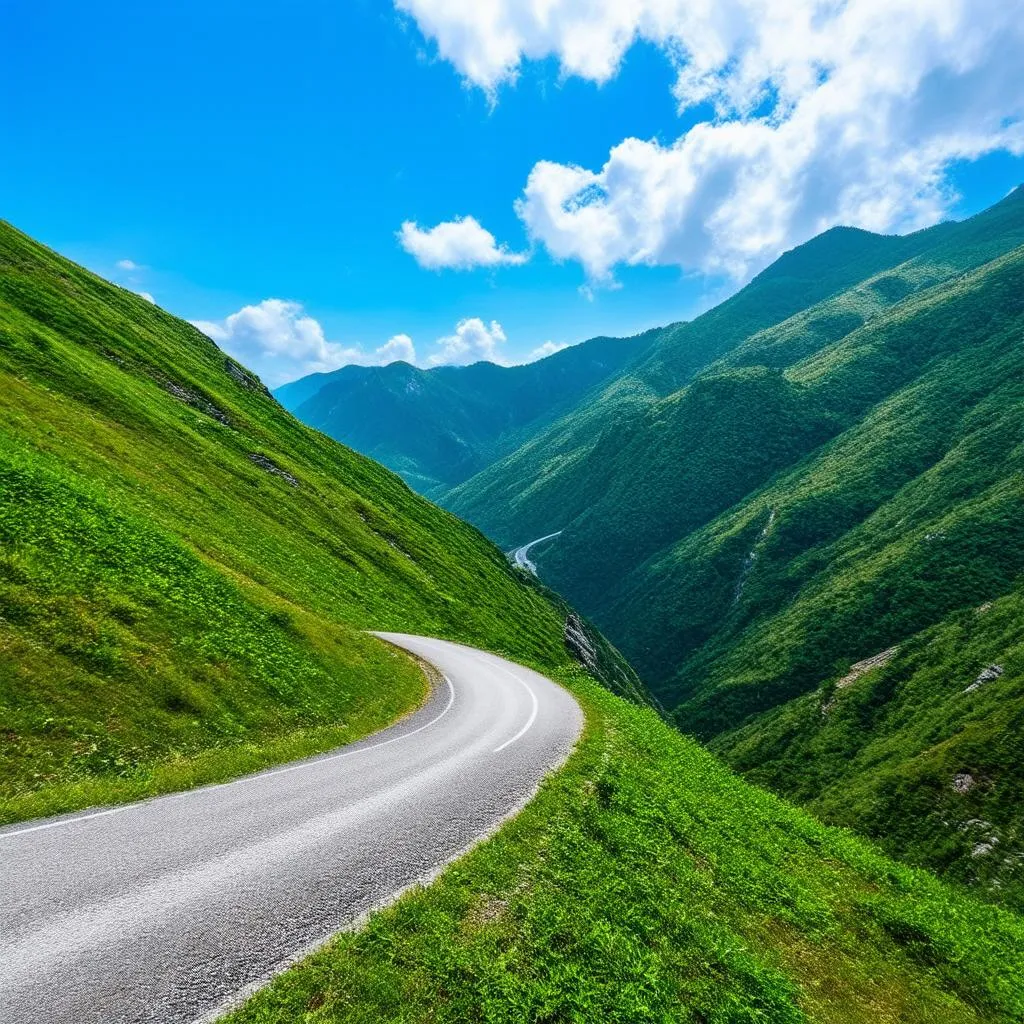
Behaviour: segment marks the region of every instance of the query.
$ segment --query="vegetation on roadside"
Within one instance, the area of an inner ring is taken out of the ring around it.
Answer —
[[[363,632],[370,628],[428,632],[499,652],[564,680],[586,706],[588,731],[572,758],[523,812],[428,889],[411,894],[280,979],[235,1016],[240,1021],[488,1021],[899,1022],[1011,1024],[1024,1014],[1024,926],[1019,916],[975,899],[752,786],[644,707],[635,674],[600,636],[588,635],[596,667],[631,704],[570,667],[563,636],[565,604],[516,572],[479,532],[418,497],[393,474],[294,421],[254,378],[194,329],[0,225],[0,784],[0,820],[12,820],[212,781],[352,739],[415,706],[425,686],[416,666]],[[722,630],[738,629],[752,652],[770,651],[776,679],[825,679],[801,659],[799,637],[825,635],[783,585],[787,571],[802,572],[798,591],[839,614],[892,568],[913,597],[910,552],[939,550],[924,531],[938,521],[945,538],[972,537],[978,573],[954,577],[941,559],[919,564],[948,585],[917,605],[948,617],[957,602],[1008,584],[1014,570],[1013,480],[1002,472],[1013,449],[1012,391],[987,389],[980,376],[928,377],[955,350],[901,349],[898,361],[860,334],[825,373],[811,355],[791,374],[737,363],[699,399],[722,387],[758,398],[767,424],[780,407],[797,441],[735,460],[756,494],[693,529],[695,549],[673,548],[673,559],[700,555],[728,568],[729,590],[707,588],[703,600]],[[861,480],[861,494],[902,496],[884,515],[911,521],[864,534],[898,546],[860,553],[855,527],[829,504],[802,519],[768,494],[820,494],[843,444],[867,453],[880,438],[901,437],[908,482]],[[862,435],[836,429],[834,403],[816,399],[815,389],[847,371],[868,396],[878,367],[926,367],[913,380],[930,398],[901,393],[863,415]],[[895,681],[940,673],[959,647],[961,620],[948,619],[939,633],[882,667]],[[976,333],[999,388],[1014,355],[1015,320],[995,331],[978,304],[955,330]],[[990,689],[968,697],[984,730],[1020,678],[1014,647]],[[1010,637],[1018,608],[996,601],[970,656],[988,659]],[[931,418],[957,427],[946,465],[923,449],[935,433],[890,425]],[[1013,257],[957,285],[970,296],[987,287],[1013,288]],[[698,427],[712,410],[680,399],[668,419]],[[978,801],[991,791],[992,806],[1017,797],[980,773]],[[691,483],[718,465],[696,450],[688,464]],[[860,566],[841,586],[820,573],[826,564]],[[852,685],[830,710],[838,724],[861,692]],[[722,656],[737,684],[756,694],[760,684]],[[895,614],[872,625],[906,629],[921,619]],[[748,630],[760,623],[777,630],[771,644]],[[792,554],[807,536],[814,540],[804,561]],[[834,670],[848,648],[827,649]],[[966,459],[974,475],[949,471]],[[900,401],[920,417],[901,420]]]
[[[283,976],[226,1020],[232,1024],[359,1022],[641,1022],[881,1024],[1012,1024],[1024,1014],[1024,921],[1009,913],[976,902],[928,874],[895,864],[846,832],[822,826],[806,813],[739,779],[711,755],[661,722],[652,712],[624,703],[578,673],[562,677],[586,706],[588,731],[570,760],[524,811],[427,889],[411,893],[355,934],[346,934]]]

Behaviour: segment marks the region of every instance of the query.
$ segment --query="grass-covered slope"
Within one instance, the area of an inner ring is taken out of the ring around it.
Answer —
[[[881,236],[849,228],[835,228],[786,254],[735,295],[694,320],[649,332],[652,341],[645,355],[594,395],[493,465],[441,497],[444,504],[507,546],[568,524],[588,508],[590,499],[613,475],[607,468],[605,449],[644,430],[643,421],[653,405],[677,391],[703,369],[731,351],[745,339],[855,285],[865,277],[908,260],[940,243],[950,226],[944,225],[906,237]],[[811,332],[836,329],[816,322]],[[849,331],[849,317],[842,322]]]
[[[0,243],[0,713],[3,820],[185,786],[329,746],[383,723],[418,702],[424,685],[414,665],[361,632],[366,627],[426,631],[499,651],[564,679],[587,707],[587,733],[572,758],[522,814],[425,892],[415,893],[278,982],[239,1014],[246,1020],[356,1020],[901,1022],[1010,1024],[1024,1014],[1024,929],[1021,920],[886,858],[736,777],[696,744],[567,666],[560,606],[520,580],[482,535],[412,493],[396,476],[293,420],[252,377],[192,328],[1,226]],[[766,387],[793,390],[777,373],[739,372]],[[622,690],[632,693],[633,676],[604,648]]]
[[[629,338],[594,338],[527,365],[505,367],[484,361],[468,366],[444,366],[421,370],[401,361],[382,367],[348,366],[331,373],[312,375],[278,388],[274,395],[304,422],[386,465],[422,493],[434,496],[455,486],[518,446],[579,403],[589,391],[633,362],[651,343],[648,334]]]
[[[1018,916],[979,904],[926,873],[897,865],[849,834],[823,825],[775,797],[740,781],[700,747],[668,728],[650,712],[630,707],[581,677],[565,679],[587,708],[588,732],[568,764],[517,818],[428,889],[414,893],[286,974],[229,1019],[232,1024],[416,1022],[589,1022],[727,1024],[1015,1024],[1024,1013],[1024,925]]]
[[[911,236],[911,257],[892,240],[879,240],[872,260],[848,264],[861,279],[740,339],[727,302],[710,314],[731,346],[667,398],[635,392],[633,406],[619,406],[583,451],[549,462],[525,487],[521,504],[509,497],[500,539],[564,530],[537,554],[542,577],[588,614],[628,657],[684,730],[695,733],[744,770],[838,820],[884,839],[890,850],[963,879],[998,883],[991,893],[1012,900],[1024,875],[1012,798],[992,797],[999,807],[980,806],[983,792],[1019,794],[1024,772],[1005,748],[1021,681],[1007,674],[1000,708],[985,700],[970,712],[972,741],[999,752],[990,763],[957,745],[968,709],[962,703],[906,704],[884,687],[856,732],[836,734],[846,718],[822,718],[820,693],[854,664],[1016,588],[1024,565],[1024,188],[976,218]],[[785,257],[731,302],[738,311],[767,283],[777,289],[835,250],[829,235]],[[974,764],[990,785],[972,790],[978,826],[949,810],[954,777]],[[621,385],[657,358],[674,358],[663,338]],[[489,469],[492,496],[517,483],[493,478],[509,460]],[[987,827],[1003,848],[974,852]],[[854,235],[862,254],[873,252],[871,236]],[[458,489],[467,495],[486,475]]]
[[[934,622],[947,610],[1004,593],[1024,565],[1024,538],[1009,511],[1019,496],[1021,408],[1024,247],[954,282],[938,285],[786,371],[786,378],[848,427],[712,521],[640,565],[623,584],[616,603],[600,620],[629,636],[628,650],[666,696],[696,702],[689,710],[689,723],[708,735],[736,725],[742,717],[797,693],[838,660]],[[776,429],[762,415],[767,444]]]
[[[475,530],[413,494],[397,476],[292,419],[255,379],[191,326],[57,256],[5,224],[0,224],[0,728],[0,821],[187,785],[336,744],[384,724],[422,699],[425,683],[416,668],[361,632],[369,628],[422,631],[553,664],[564,661],[560,615],[544,597],[519,582],[500,553]]]
[[[1002,598],[952,613],[938,624],[884,650],[874,664],[857,664],[826,680],[820,688],[785,704],[721,739],[721,750],[747,775],[801,801],[826,820],[855,827],[903,858],[937,868],[950,877],[983,889],[1019,909],[1024,909],[1024,748],[1024,597],[1019,588]]]

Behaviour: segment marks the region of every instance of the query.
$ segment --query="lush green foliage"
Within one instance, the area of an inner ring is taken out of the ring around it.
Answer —
[[[951,614],[940,624],[903,641],[891,660],[840,686],[831,678],[818,690],[785,704],[719,741],[720,749],[748,775],[802,801],[828,821],[855,826],[904,858],[938,867],[945,873],[1024,910],[1024,781],[1020,769],[1024,756],[1024,597],[1017,591],[1001,599]]]
[[[393,469],[420,492],[434,497],[467,479],[538,432],[575,406],[596,386],[634,361],[651,343],[651,334],[626,339],[596,338],[527,365],[506,367],[483,361],[464,367],[443,366],[423,371],[401,361],[384,367],[347,366],[331,373],[311,375],[277,389],[276,397],[303,421]]]
[[[612,476],[605,470],[605,451],[644,430],[643,420],[655,403],[677,391],[714,361],[734,351],[743,342],[820,302],[827,304],[820,315],[805,320],[797,332],[805,344],[853,326],[850,309],[838,316],[829,299],[900,263],[909,288],[948,274],[954,266],[973,265],[1010,247],[1001,237],[1007,226],[981,228],[981,241],[975,240],[976,225],[944,225],[903,238],[879,236],[849,228],[835,228],[780,258],[736,295],[692,321],[651,332],[652,344],[643,358],[607,384],[604,390],[523,444],[520,448],[442,497],[443,503],[507,546],[567,526],[586,509],[592,494],[600,494]],[[857,302],[860,317],[896,298],[890,287],[888,300],[875,290],[873,303]],[[1018,245],[1024,241],[1024,232],[1009,230]],[[961,240],[959,245],[946,239],[951,233]]]
[[[0,819],[6,820],[195,784],[334,745],[386,723],[421,700],[425,685],[417,669],[361,632],[372,627],[427,632],[555,664],[565,661],[560,613],[540,592],[522,585],[501,554],[476,531],[416,496],[394,475],[293,420],[252,377],[192,327],[58,257],[6,225],[0,225],[0,723]]]
[[[701,748],[666,727],[650,712],[624,704],[579,676],[566,680],[587,706],[588,732],[570,761],[522,814],[426,890],[415,892],[281,978],[228,1020],[235,1024],[349,1021],[643,1022],[879,1024],[958,1024],[1018,1021],[1024,1010],[1024,927],[1018,917],[974,902],[926,874],[894,864],[842,831],[830,829],[767,793],[744,784]]]
[[[397,477],[289,417],[252,377],[186,324],[77,268],[4,226],[0,236],[0,710],[4,735],[0,812],[6,820],[196,784],[344,742],[414,706],[424,686],[414,665],[360,632],[369,627],[430,632],[504,653],[564,677],[587,706],[588,733],[570,763],[523,813],[428,891],[412,895],[285,978],[241,1013],[248,1020],[588,1020],[1010,1022],[1024,1013],[1024,930],[1019,919],[904,867],[746,783],[656,717],[567,669],[561,630],[565,607],[520,577],[478,532],[414,495]],[[701,431],[726,406],[757,402],[763,424],[776,416],[791,440],[720,463],[709,433],[685,455],[689,486],[716,472],[754,489],[778,486],[777,470],[843,427],[815,396],[822,375],[811,361],[794,374],[735,365],[662,405],[667,430]],[[638,699],[636,679],[599,636],[594,642],[612,685]],[[973,442],[994,446],[1004,421],[967,400]],[[978,479],[979,509],[1006,498]],[[762,585],[760,562],[745,584],[743,602]],[[718,513],[713,497],[690,524]],[[933,407],[955,417],[955,401]]]

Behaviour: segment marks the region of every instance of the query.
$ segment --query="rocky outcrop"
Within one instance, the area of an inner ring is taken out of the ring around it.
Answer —
[[[256,391],[273,398],[269,390],[257,376],[229,357],[225,361],[225,369],[229,376],[237,383],[247,390]]]
[[[273,475],[280,477],[293,487],[299,487],[299,481],[296,477],[279,466],[265,455],[258,453],[250,453],[248,457],[251,462]]]
[[[952,784],[953,791],[959,794],[965,794],[975,787],[976,781],[972,774],[968,772],[960,772],[955,775]]]
[[[580,663],[593,677],[614,693],[628,700],[662,710],[625,659],[602,635],[598,630],[587,623],[576,613],[563,605],[567,612],[563,632],[565,646],[574,659]]]
[[[578,615],[572,613],[566,619],[564,629],[564,641],[567,648],[572,655],[591,672],[596,671],[598,664],[598,653],[595,645],[588,636],[584,626]]]
[[[204,396],[194,390],[169,379],[165,379],[160,382],[164,390],[180,401],[225,425],[230,425],[230,421],[227,415]]]
[[[877,654],[853,664],[845,675],[840,679],[836,683],[831,697],[821,705],[821,714],[826,717],[835,705],[837,700],[836,694],[850,686],[866,673],[888,663],[899,650],[899,646],[894,646]]]
[[[964,689],[963,694],[974,692],[983,686],[1001,677],[1004,673],[1004,668],[1000,665],[994,664],[988,666],[981,671],[973,683]]]

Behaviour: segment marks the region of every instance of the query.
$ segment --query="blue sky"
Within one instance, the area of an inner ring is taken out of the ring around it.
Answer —
[[[777,253],[839,218],[894,230],[981,210],[1024,179],[1019,141],[1020,87],[992,115],[987,138],[943,152],[938,167],[892,190],[884,203],[864,201],[863,192],[888,188],[852,175],[819,201],[806,198],[829,190],[828,167],[811,162],[768,199],[791,212],[762,237],[756,185],[683,153],[679,145],[696,126],[746,125],[768,115],[772,132],[809,94],[780,99],[771,72],[762,75],[756,104],[704,88],[682,94],[678,38],[701,60],[680,29],[629,28],[629,39],[598,36],[583,61],[568,42],[580,28],[483,25],[433,0],[404,0],[402,11],[380,2],[206,3],[89,5],[8,0],[4,7],[5,101],[0,107],[2,216],[53,247],[184,317],[206,323],[214,338],[240,351],[273,384],[320,366],[325,356],[301,345],[327,342],[327,361],[366,358],[396,335],[411,338],[421,364],[489,353],[514,362],[546,343],[568,344],[599,333],[625,334],[692,315],[731,291]],[[409,220],[422,232],[469,215],[520,263],[430,270],[402,246],[396,233]],[[973,118],[1003,71],[986,51],[986,88],[964,78],[964,119]],[[532,173],[541,162],[593,176],[564,185]],[[273,298],[286,301],[262,318],[225,319]],[[575,191],[588,218],[553,225],[551,210],[576,209]],[[911,153],[934,147],[935,131],[963,131],[941,126],[907,143]],[[495,0],[500,13],[518,22],[514,0]],[[890,118],[932,116],[923,102]],[[642,163],[642,184],[616,187]],[[767,160],[762,142],[751,140],[750,161]],[[631,137],[643,142],[632,155],[615,149]],[[736,219],[750,194],[752,226]],[[838,76],[844,59],[822,50]],[[287,352],[295,322],[301,322],[295,351]],[[281,328],[275,343],[252,334]],[[600,68],[585,64],[595,54],[609,56]],[[495,40],[512,48],[495,59]],[[694,176],[684,196],[678,181]]]

